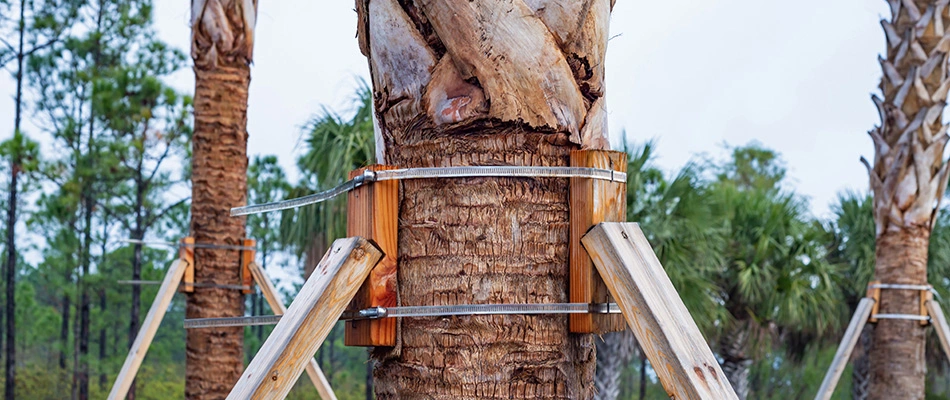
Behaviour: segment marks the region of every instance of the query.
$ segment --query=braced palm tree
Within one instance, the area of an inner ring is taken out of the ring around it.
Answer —
[[[606,115],[604,101],[604,59],[612,1],[440,0],[356,0],[359,44],[371,70],[379,161],[402,167],[485,165],[567,166],[571,149],[606,147]],[[551,303],[567,301],[569,220],[567,179],[468,178],[402,181],[399,222],[399,298],[402,305],[441,305],[483,303]],[[427,397],[496,398],[524,397],[585,399],[592,397],[595,351],[592,335],[570,335],[565,316],[544,315],[536,316],[476,316],[447,319],[410,319],[402,321],[396,349],[377,349],[376,392],[379,399]]]
[[[891,19],[880,21],[886,36],[886,56],[878,58],[884,74],[880,86],[883,97],[873,96],[882,123],[869,132],[875,147],[874,165],[862,159],[868,169],[874,201],[874,218],[876,226],[876,257],[874,278],[884,283],[923,284],[927,282],[928,242],[948,178],[948,168],[942,155],[948,138],[942,116],[950,86],[950,70],[946,67],[950,44],[950,8],[945,0],[890,0]],[[925,391],[925,329],[913,320],[882,320],[876,325],[871,346],[871,374],[869,399],[923,399]],[[879,313],[918,314],[917,292],[906,290],[883,290]]]
[[[194,126],[192,169],[192,205],[191,234],[197,243],[221,245],[242,245],[245,234],[245,219],[230,217],[230,207],[246,204],[247,144],[247,105],[257,8],[257,0],[192,0],[192,54],[195,75]],[[190,329],[187,334],[185,396],[190,399],[225,398],[243,370],[243,328]],[[240,291],[215,288],[196,287],[187,297],[186,318],[204,318],[243,315],[244,302]],[[241,284],[240,252],[232,250],[197,248],[195,252],[195,281],[222,284]]]

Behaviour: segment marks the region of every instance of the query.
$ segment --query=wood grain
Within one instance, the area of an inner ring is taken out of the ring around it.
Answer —
[[[950,359],[950,326],[948,323],[940,305],[936,301],[930,300],[927,303],[930,316],[940,342],[942,348],[946,356]]]
[[[249,294],[254,293],[253,282],[254,284],[254,278],[250,270],[250,265],[254,262],[256,254],[254,248],[256,244],[256,241],[252,239],[244,239],[243,246],[249,248],[242,250],[241,258],[242,270],[241,274],[242,280],[242,285],[247,288],[241,291],[244,294]]]
[[[289,308],[228,395],[227,399],[284,399],[334,325],[351,299],[372,269],[383,256],[380,250],[365,239],[356,237],[336,240],[299,292]]]
[[[602,222],[617,222],[626,220],[626,183],[583,178],[570,178],[570,273],[569,294],[571,302],[584,303],[607,303],[613,301],[605,283],[595,268],[588,253],[581,243],[581,238],[595,225]],[[625,152],[598,150],[577,150],[570,153],[571,166],[600,168],[626,172],[627,156]],[[622,315],[573,314],[569,316],[570,331],[576,333],[601,333],[621,331],[627,328]]]
[[[271,309],[275,315],[282,315],[286,313],[286,308],[277,295],[277,291],[270,280],[261,268],[255,263],[250,263],[247,268],[257,283],[261,287],[261,291]],[[337,399],[328,381],[314,358],[311,357],[305,368],[306,373],[315,387],[318,393],[323,400],[335,400]]]
[[[392,307],[397,305],[397,279],[398,195],[399,185],[398,181],[382,181],[360,187],[348,193],[347,218],[347,235],[351,237],[360,236],[375,243],[384,253],[383,259],[378,263],[346,309],[353,311],[376,306]],[[394,346],[396,339],[396,318],[373,320],[347,321],[346,325],[344,341],[347,346]],[[390,170],[396,167],[376,165],[367,167],[372,170]],[[350,178],[363,174],[364,168],[350,172]]]
[[[652,365],[661,383],[670,397],[680,400],[689,399],[738,399],[699,330],[662,267],[647,240],[636,223],[601,223],[592,229],[582,240],[637,339]]]
[[[868,321],[876,302],[873,298],[865,297],[860,301],[841,341],[831,364],[815,397],[816,400],[826,400],[830,399],[845,368],[850,358],[854,348],[860,338],[862,330]]]
[[[181,280],[188,263],[181,260],[176,260],[170,266],[157,294],[137,335],[110,392],[108,399],[113,400],[125,398],[132,384],[151,343]]]
[[[186,237],[181,240],[181,246],[179,249],[179,259],[183,261],[186,264],[181,283],[185,283],[178,290],[184,293],[189,293],[194,291],[194,286],[193,286],[195,274],[194,247],[195,239],[192,237]]]

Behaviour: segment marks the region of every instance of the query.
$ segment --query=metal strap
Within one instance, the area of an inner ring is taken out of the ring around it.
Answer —
[[[159,281],[137,280],[118,280],[117,282],[118,284],[139,285],[159,285],[163,282]]]
[[[924,285],[902,284],[891,284],[881,283],[879,284],[869,284],[868,288],[874,289],[875,288],[885,289],[906,290],[912,290],[929,291],[936,292],[931,285]]]
[[[198,288],[216,288],[220,289],[243,290],[249,290],[251,286],[241,285],[221,284],[201,282],[193,283],[188,283],[184,282],[180,284],[182,286]]]
[[[626,182],[626,173],[607,169],[583,167],[549,167],[527,166],[461,166],[457,167],[411,168],[375,171],[367,170],[362,174],[334,188],[306,196],[282,201],[231,208],[231,216],[240,216],[296,208],[325,201],[364,185],[377,181],[444,178],[485,177],[559,178],[583,178],[604,180],[614,182]]]
[[[926,321],[930,321],[930,316],[925,316],[909,314],[874,314],[869,318],[876,319],[890,319],[905,320]]]
[[[242,250],[255,250],[255,247],[249,246],[227,245],[222,245],[206,243],[179,243],[159,241],[147,241],[132,239],[121,239],[118,241],[133,244],[141,244],[149,246],[153,246],[158,245],[162,246],[177,247],[198,248],[215,249]]]
[[[485,315],[526,315],[549,314],[615,314],[621,312],[616,303],[600,303],[596,304],[580,303],[553,303],[549,304],[489,304],[434,306],[377,307],[364,309],[354,312],[345,312],[339,320],[354,320],[405,317],[431,317]],[[231,317],[219,318],[185,319],[184,324],[185,329],[222,327],[265,325],[276,324],[281,316],[271,316]]]

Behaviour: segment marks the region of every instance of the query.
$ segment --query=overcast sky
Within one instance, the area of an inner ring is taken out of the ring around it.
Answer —
[[[843,189],[866,190],[867,175],[857,158],[872,155],[873,148],[866,133],[878,120],[869,96],[876,88],[880,73],[876,58],[885,43],[878,20],[888,12],[885,0],[801,0],[796,2],[752,0],[693,0],[671,1],[618,0],[613,12],[607,62],[607,92],[612,142],[617,147],[622,130],[634,141],[657,138],[659,165],[672,172],[700,152],[720,155],[722,143],[743,144],[754,139],[784,154],[796,191],[810,197],[815,214],[827,217],[828,206]],[[325,106],[344,112],[350,109],[357,80],[369,74],[355,39],[355,14],[352,1],[264,0],[260,1],[249,107],[249,154],[276,154],[292,177],[302,125]],[[189,2],[185,0],[155,0],[155,18],[160,38],[187,52],[189,48]],[[8,126],[0,129],[0,141],[12,135],[14,82],[5,74],[0,82],[0,118]],[[193,72],[189,69],[175,75],[171,83],[183,91],[193,92]]]

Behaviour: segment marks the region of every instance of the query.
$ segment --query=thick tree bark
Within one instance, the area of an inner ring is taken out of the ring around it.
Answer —
[[[606,115],[603,97],[603,64],[611,3],[607,0],[486,0],[474,2],[462,0],[357,0],[359,46],[369,60],[373,84],[379,161],[402,167],[426,167],[480,165],[567,166],[572,148],[606,148]],[[506,303],[551,303],[567,301],[569,219],[567,179],[474,178],[403,181],[399,219],[398,296],[401,305],[432,305]],[[521,398],[592,399],[596,349],[591,335],[569,334],[566,316],[547,315],[404,319],[401,323],[396,348],[376,350],[375,389],[379,399],[410,398],[493,399]]]
[[[197,243],[224,245],[242,245],[245,232],[245,218],[231,218],[229,208],[246,203],[247,142],[246,113],[257,1],[253,0],[192,0],[192,55],[196,80],[194,107],[195,123],[193,142],[192,209],[191,232]],[[210,399],[225,398],[243,370],[243,327],[188,330],[185,397],[192,399]],[[195,248],[195,281],[223,284],[241,284],[240,251]],[[204,318],[243,315],[243,297],[239,291],[213,288],[195,288],[194,292],[188,295],[186,313],[188,318]]]
[[[616,400],[620,394],[622,372],[633,355],[637,345],[636,339],[629,329],[624,331],[608,333],[601,335],[601,340],[596,340],[597,352],[595,383],[596,391],[595,400]]]
[[[875,279],[884,283],[927,284],[927,250],[930,233],[947,183],[948,170],[942,156],[948,137],[942,119],[950,83],[947,62],[950,39],[950,10],[944,2],[935,0],[891,0],[892,19],[881,21],[887,41],[886,57],[879,58],[884,73],[880,86],[884,98],[873,97],[882,121],[881,126],[869,131],[875,146],[874,166],[863,160],[868,167],[873,194],[877,241]],[[870,399],[923,399],[926,373],[924,328],[914,320],[881,320],[875,328],[870,353]],[[918,314],[917,291],[884,290],[882,296],[879,313]]]
[[[861,332],[861,336],[854,350],[854,355],[852,358],[852,384],[851,386],[852,400],[867,400],[870,382],[870,356],[869,352],[873,335],[873,325],[867,324]]]
[[[747,329],[748,323],[737,323],[734,327],[727,332],[720,341],[720,355],[723,359],[721,367],[740,400],[748,399],[750,391],[750,383],[749,379],[752,360],[746,353],[749,336]]]

